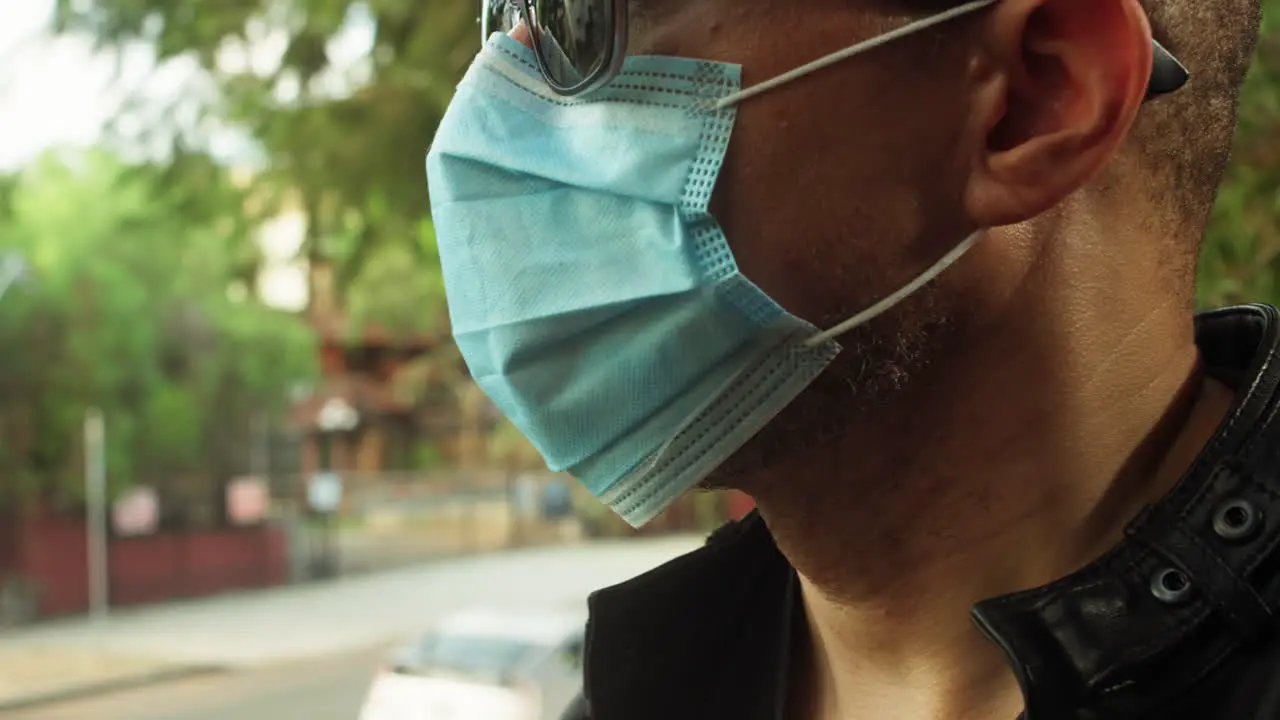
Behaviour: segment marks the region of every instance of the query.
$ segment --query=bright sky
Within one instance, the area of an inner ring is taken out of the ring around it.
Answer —
[[[141,100],[143,108],[198,131],[214,153],[232,165],[253,165],[253,146],[238,132],[198,121],[192,107],[172,106],[174,100],[197,97],[209,91],[209,84],[195,69],[194,63],[177,61],[157,70],[149,47],[130,47],[118,56],[94,51],[88,38],[52,37],[47,33],[55,0],[0,0],[0,148],[0,172],[15,171],[47,149],[87,147],[101,141],[105,125],[116,115],[126,99]],[[268,303],[296,308],[305,303],[306,285],[302,268],[291,259],[301,241],[301,218],[287,215],[263,230],[262,245],[270,263],[260,280],[260,293]],[[327,48],[334,65],[342,70],[320,80],[318,91],[339,94],[361,81],[374,30],[366,15],[352,13],[346,30]],[[249,44],[225,47],[218,57],[222,68],[232,72],[255,71],[267,74],[275,69],[285,45],[285,36],[264,26],[251,29]],[[284,84],[278,93],[284,100],[298,89]]]
[[[50,146],[92,144],[120,101],[119,94],[108,91],[114,65],[108,58],[94,58],[88,41],[68,38],[51,39],[43,35],[53,10],[53,0],[0,0],[5,21],[0,24],[0,170],[13,170]]]

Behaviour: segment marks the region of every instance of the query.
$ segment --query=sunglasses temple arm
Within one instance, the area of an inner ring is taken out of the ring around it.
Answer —
[[[1160,95],[1171,93],[1180,89],[1188,82],[1190,75],[1186,67],[1157,41],[1153,41],[1153,64],[1146,96],[1148,100]]]

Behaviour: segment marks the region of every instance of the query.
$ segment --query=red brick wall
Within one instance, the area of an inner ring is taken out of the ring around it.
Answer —
[[[114,542],[111,553],[112,601],[121,605],[159,601],[175,597],[202,596],[227,590],[279,585],[285,581],[285,551],[283,533],[266,528],[206,531],[183,534],[164,534],[141,538],[122,539]]]
[[[63,614],[86,610],[88,602],[86,533],[83,522],[77,523],[41,512],[24,517],[17,522],[17,553],[16,574],[38,585],[41,596],[40,614]]]
[[[18,550],[18,530],[12,514],[0,511],[0,578],[12,571],[17,562]]]
[[[160,534],[139,538],[111,540],[109,556],[112,604],[125,605],[212,594],[226,590],[271,586],[285,583],[287,561],[284,535],[276,528],[261,527]],[[0,564],[0,574],[7,570],[35,582],[41,590],[41,614],[58,615],[85,611],[88,604],[86,532],[83,520],[40,513],[15,524],[17,540],[9,564]]]

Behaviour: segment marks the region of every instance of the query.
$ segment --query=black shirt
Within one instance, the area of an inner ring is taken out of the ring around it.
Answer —
[[[1208,372],[1236,389],[1235,404],[1215,436],[1167,496],[1132,519],[1123,541],[1088,566],[1047,586],[980,602],[971,613],[980,630],[1003,649],[1024,691],[1028,720],[1172,719],[1177,720],[1280,720],[1280,641],[1276,637],[1280,587],[1280,424],[1275,418],[1280,380],[1280,313],[1270,306],[1252,305],[1207,313],[1197,318],[1197,340]],[[800,602],[795,572],[776,547],[765,525],[755,513],[716,532],[704,547],[629,581],[591,595],[583,697],[564,716],[570,720],[784,720],[793,637],[799,632]]]

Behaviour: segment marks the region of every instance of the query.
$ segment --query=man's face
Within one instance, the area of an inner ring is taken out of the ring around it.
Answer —
[[[969,150],[966,146],[972,19],[960,19],[855,57],[742,102],[711,208],[724,230],[742,272],[788,310],[824,329],[844,320],[906,284],[975,229],[965,225],[962,196]],[[924,16],[869,10],[870,3],[841,0],[698,0],[632,0],[629,54],[673,55],[742,64],[744,88],[843,48]],[[936,286],[931,286],[871,324],[838,339],[846,349],[826,374],[718,475],[737,474],[761,464],[760,452],[771,445],[803,451],[802,442],[836,429],[897,386],[942,346],[942,329],[948,324],[965,283],[955,268]]]
[[[750,492],[774,460],[808,453],[830,436],[841,435],[840,454],[895,451],[874,438],[925,427],[926,411],[943,409],[960,372],[984,383],[1006,355],[1041,346],[1017,318],[1069,301],[1092,302],[1089,268],[1124,266],[1099,232],[1119,208],[1131,216],[1140,168],[1113,174],[1073,205],[1064,201],[1104,172],[1124,142],[1151,85],[1153,46],[1149,22],[1139,0],[1015,0],[959,5],[941,0],[698,0],[629,0],[628,54],[704,59],[741,66],[743,88],[781,79],[735,100],[736,121],[710,205],[743,274],[790,312],[820,327],[833,327],[892,296],[893,309],[849,333],[837,329],[844,351],[818,380],[716,474]],[[983,228],[986,240],[930,285],[899,301],[899,291]],[[931,17],[941,22],[870,49],[856,46]],[[556,76],[541,57],[542,79],[565,93],[591,90]],[[864,51],[815,70],[803,67],[851,49]],[[1148,263],[1151,248],[1132,243],[1132,263]],[[1088,238],[1058,242],[1071,224],[1085,228]],[[530,33],[522,25],[512,34],[530,46]],[[968,15],[937,15],[949,5]],[[583,82],[608,81],[607,71]],[[803,68],[804,77],[781,77]]]

